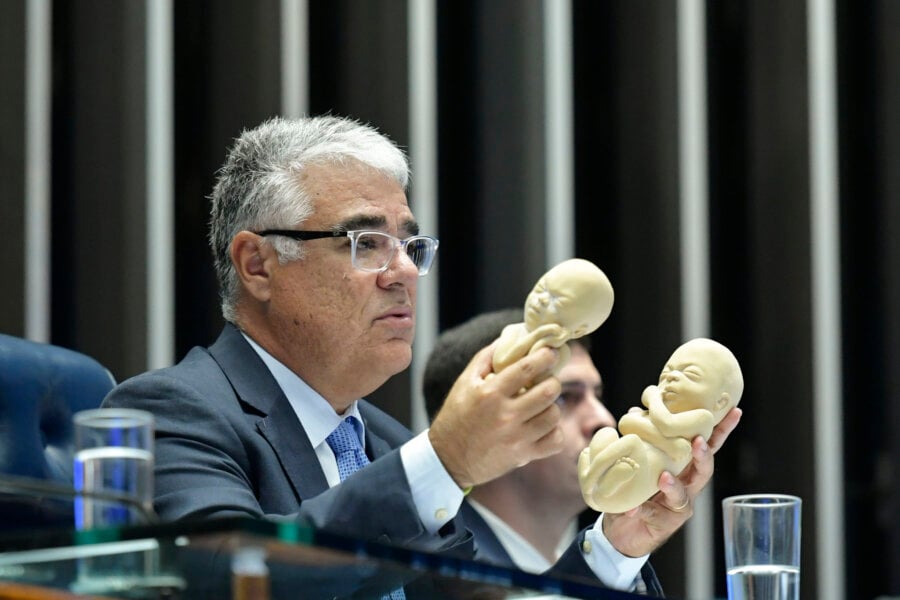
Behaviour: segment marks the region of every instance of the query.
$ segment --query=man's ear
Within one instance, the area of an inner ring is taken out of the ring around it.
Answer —
[[[269,300],[271,288],[271,267],[277,263],[277,255],[273,247],[265,241],[263,237],[248,231],[239,231],[232,240],[230,248],[230,257],[238,277],[246,293],[261,303]]]

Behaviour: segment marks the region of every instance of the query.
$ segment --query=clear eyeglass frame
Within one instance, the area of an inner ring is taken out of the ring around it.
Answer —
[[[394,259],[398,248],[402,249],[411,262],[417,267],[419,277],[426,275],[432,266],[440,240],[429,236],[417,235],[402,239],[383,232],[370,230],[332,231],[309,231],[269,229],[254,233],[261,236],[277,235],[303,241],[340,237],[348,237],[351,242],[351,263],[359,271],[379,273],[385,271]]]

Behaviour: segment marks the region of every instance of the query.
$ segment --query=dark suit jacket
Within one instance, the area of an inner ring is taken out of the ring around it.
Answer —
[[[118,385],[103,402],[103,406],[144,409],[155,415],[155,506],[162,519],[173,520],[191,517],[245,516],[282,518],[293,514],[318,528],[358,538],[402,545],[428,551],[442,551],[472,542],[469,535],[455,521],[438,536],[429,535],[418,518],[399,455],[399,447],[412,436],[408,430],[381,410],[362,400],[358,406],[366,427],[366,450],[373,464],[346,479],[341,485],[330,489],[315,453],[291,405],[261,359],[234,326],[227,324],[218,340],[209,349],[194,348],[178,365],[138,376]],[[377,510],[370,509],[377,493]]]
[[[366,451],[373,463],[330,489],[316,455],[290,403],[258,355],[233,325],[228,324],[211,348],[194,347],[178,365],[140,375],[121,383],[104,399],[103,407],[123,407],[147,410],[155,415],[155,509],[164,520],[203,517],[243,516],[302,519],[319,529],[363,540],[395,544],[418,550],[468,557],[474,556],[473,538],[458,515],[435,536],[428,533],[420,522],[399,454],[399,447],[413,436],[411,432],[387,414],[363,400],[358,407],[366,427]],[[594,577],[575,546],[556,566],[554,573]]]
[[[473,535],[475,539],[475,556],[476,560],[493,564],[504,567],[515,568],[515,564],[491,527],[471,505],[468,501],[464,501],[459,512],[465,522],[465,526]],[[580,533],[564,555],[546,574],[564,576],[578,575],[591,578],[595,577],[585,563],[578,549],[584,539],[585,530]],[[641,575],[649,595],[664,597],[661,585],[649,561],[642,569]]]

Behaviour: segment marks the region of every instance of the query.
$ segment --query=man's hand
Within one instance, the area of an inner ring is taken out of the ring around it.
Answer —
[[[714,469],[714,456],[737,425],[742,413],[741,408],[733,408],[714,429],[708,443],[700,436],[695,437],[692,443],[692,461],[677,478],[667,472],[662,473],[659,479],[659,492],[641,505],[627,512],[619,514],[604,514],[603,523],[604,534],[613,546],[624,555],[634,557],[649,554],[660,546],[692,516],[694,500],[711,479]]]
[[[513,363],[497,374],[492,374],[493,344],[477,353],[455,383],[429,430],[429,438],[436,453],[457,485],[464,488],[489,481],[533,460],[549,456],[561,451],[563,435],[559,425],[560,411],[555,401],[560,395],[560,382],[554,377],[548,377],[558,359],[558,350],[543,348]]]

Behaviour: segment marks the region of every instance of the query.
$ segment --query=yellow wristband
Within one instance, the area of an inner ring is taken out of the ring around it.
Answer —
[[[463,493],[464,497],[468,495],[472,490],[474,486],[470,486],[464,489],[463,488]]]

